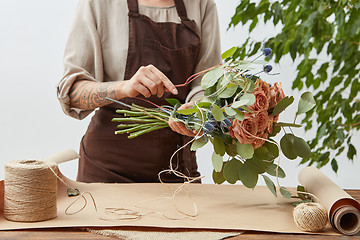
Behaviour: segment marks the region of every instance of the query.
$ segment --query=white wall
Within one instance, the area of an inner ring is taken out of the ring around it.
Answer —
[[[90,118],[81,121],[73,119],[63,114],[56,97],[55,87],[62,74],[62,59],[63,51],[77,1],[73,0],[0,0],[0,76],[1,80],[0,95],[0,179],[4,178],[4,165],[7,161],[22,159],[40,159],[66,148],[78,150],[80,140],[87,127]],[[223,51],[235,45],[240,45],[247,35],[247,27],[226,30],[231,17],[238,2],[234,0],[215,0],[218,7],[221,31]],[[337,176],[328,165],[322,169],[326,175],[343,188],[360,188],[359,174],[360,162],[357,158],[353,164],[346,159],[338,159],[340,168]],[[296,66],[287,58],[282,61],[280,65],[274,65],[274,71],[282,73],[275,77],[264,76],[264,79],[271,82],[278,81],[282,82],[286,94],[293,94],[297,100],[299,93],[293,93],[291,89],[291,80],[295,75]],[[298,166],[299,160],[290,161],[281,157],[281,165],[288,175],[280,184],[287,186],[294,186],[298,185],[297,174],[304,166]],[[211,147],[207,146],[197,152],[200,171],[205,175],[204,183],[212,183],[211,176],[212,167],[211,162]],[[65,175],[73,179],[76,177],[77,165],[76,160],[69,163],[61,164],[60,168]],[[264,39],[272,34],[273,28],[262,28],[260,32],[253,37],[257,39]],[[281,121],[292,120],[291,113],[281,117]],[[359,144],[355,147],[360,151]],[[258,184],[264,184],[260,180]]]

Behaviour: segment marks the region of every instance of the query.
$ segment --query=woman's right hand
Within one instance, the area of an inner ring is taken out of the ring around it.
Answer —
[[[156,95],[161,98],[166,90],[176,95],[178,92],[176,88],[172,82],[159,70],[153,65],[149,65],[140,67],[130,80],[126,80],[122,82],[121,86],[121,90],[123,97],[135,97],[140,94],[147,98],[152,95]]]

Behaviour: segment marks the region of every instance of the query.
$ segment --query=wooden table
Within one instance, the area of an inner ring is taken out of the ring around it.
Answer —
[[[78,228],[57,228],[53,229],[39,229],[27,230],[5,231],[0,231],[0,239],[13,240],[21,240],[25,239],[38,240],[82,240],[102,240],[119,239],[114,237],[108,237],[95,234],[86,231]],[[335,236],[313,235],[307,234],[281,234],[262,232],[248,231],[233,238],[227,238],[230,240],[243,240],[247,239],[266,240],[287,240],[291,239],[300,240],[304,240],[308,239],[315,240],[360,240],[360,233],[355,236],[347,236],[343,235]],[[360,190],[347,190],[347,192],[357,200],[360,201]]]

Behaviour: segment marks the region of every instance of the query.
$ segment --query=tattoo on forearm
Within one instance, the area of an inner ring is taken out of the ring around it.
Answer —
[[[105,82],[100,83],[88,81],[80,81],[75,82],[70,91],[71,106],[74,107],[87,110],[90,110],[107,105],[112,102],[106,100],[106,97],[112,98],[116,98],[115,93],[115,82]]]

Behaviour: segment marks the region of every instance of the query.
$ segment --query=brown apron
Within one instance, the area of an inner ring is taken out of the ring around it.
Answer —
[[[169,169],[171,155],[191,139],[174,132],[169,128],[158,130],[129,140],[126,135],[114,135],[118,123],[112,123],[111,119],[120,115],[114,111],[123,107],[114,103],[96,111],[81,142],[78,176],[78,181],[89,182],[158,182],[158,173],[165,169]],[[188,19],[183,0],[175,0],[176,10],[181,20],[180,24],[169,22],[154,22],[148,17],[139,13],[137,0],[128,0],[129,16],[129,44],[125,75],[124,79],[130,79],[140,67],[152,64],[165,74],[174,84],[182,84],[189,76],[193,74],[200,48],[200,39],[195,21]],[[195,152],[190,152],[190,145],[177,153],[173,159],[173,167],[189,176],[199,176],[196,163]],[[190,89],[186,87],[178,88],[179,94],[175,96],[166,92],[162,98],[152,96],[147,99],[159,105],[167,104],[165,98],[177,98],[183,103]],[[172,174],[162,174],[162,180],[166,182],[183,182],[184,180]],[[126,98],[121,100],[129,104],[134,103],[147,107],[154,107],[142,100]]]

